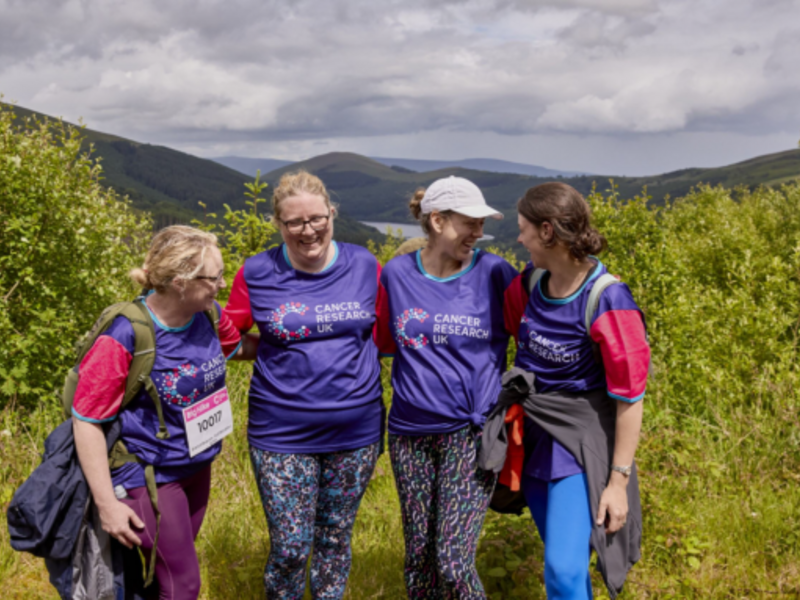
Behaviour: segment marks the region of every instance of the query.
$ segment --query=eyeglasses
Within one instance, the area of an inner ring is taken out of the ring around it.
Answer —
[[[195,276],[191,279],[200,280],[207,280],[212,281],[216,286],[220,283],[224,275],[224,269],[216,276],[203,276],[201,275]]]
[[[313,231],[321,231],[326,228],[331,215],[324,215],[314,216],[310,219],[306,220],[300,219],[294,219],[287,221],[279,220],[285,226],[289,233],[296,234],[301,234],[304,230],[307,223]]]

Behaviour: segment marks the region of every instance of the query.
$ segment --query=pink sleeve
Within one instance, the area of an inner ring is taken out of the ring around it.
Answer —
[[[609,395],[613,398],[631,403],[638,401],[644,397],[650,358],[650,349],[646,339],[645,327],[639,310],[609,310],[600,315],[591,326],[591,338],[600,346],[606,377]]]
[[[504,293],[503,309],[505,329],[508,334],[512,335],[517,343],[521,318],[524,314],[525,308],[528,301],[528,295],[523,285],[523,275],[521,274],[514,278]]]
[[[241,332],[248,332],[252,327],[254,322],[253,320],[249,295],[249,291],[244,276],[244,265],[237,273],[234,279],[229,299],[223,311],[223,313],[232,324],[234,328]],[[222,326],[222,317],[219,325]],[[222,328],[220,332],[222,336]]]
[[[381,356],[393,356],[396,351],[396,344],[391,334],[390,313],[389,308],[388,295],[380,280],[380,276],[381,270],[379,265],[378,276],[378,291],[376,305],[376,321],[373,332],[373,337]]]
[[[113,420],[119,412],[126,388],[126,381],[133,355],[118,341],[109,335],[102,335],[96,341],[79,366],[79,379],[73,403],[72,412],[75,417],[81,420],[96,423],[100,423]]]
[[[234,325],[229,315],[223,311],[220,316],[219,327],[219,335],[223,353],[227,357],[234,353],[238,348],[242,340],[242,336],[240,332]]]

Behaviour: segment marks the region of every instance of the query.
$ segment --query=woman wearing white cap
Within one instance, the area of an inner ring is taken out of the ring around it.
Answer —
[[[478,187],[463,178],[451,177],[435,181],[427,190],[418,190],[409,206],[428,237],[428,244],[419,251],[392,259],[382,271],[378,305],[378,342],[382,355],[394,355],[392,376],[394,394],[389,419],[389,447],[401,505],[406,548],[405,577],[409,598],[486,598],[474,564],[477,541],[495,483],[495,475],[477,467],[477,450],[485,417],[499,394],[501,373],[505,370],[509,334],[504,325],[504,295],[518,273],[505,259],[475,248],[475,243],[482,237],[485,218],[502,219],[502,214],[487,205]]]

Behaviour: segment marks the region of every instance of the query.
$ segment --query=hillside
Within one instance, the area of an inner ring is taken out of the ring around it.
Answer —
[[[227,156],[223,157],[217,157],[209,159],[227,167],[255,178],[258,171],[263,175],[269,172],[291,164],[294,161],[264,158],[250,158],[234,156]]]
[[[439,161],[414,161],[392,166],[381,163],[392,159],[373,159],[352,153],[334,152],[296,163],[227,157],[227,163],[243,170],[281,165],[262,176],[273,187],[283,173],[303,168],[321,177],[341,209],[336,238],[364,245],[369,238],[382,239],[381,234],[357,221],[410,222],[407,202],[415,190],[441,177],[456,175],[470,179],[482,189],[488,202],[508,216],[502,222],[490,221],[485,229],[501,246],[516,247],[515,202],[528,188],[555,177],[494,172],[452,166],[421,172],[410,170],[412,166],[447,164]],[[153,213],[157,226],[180,222],[188,222],[200,214],[199,202],[203,202],[210,211],[221,213],[225,202],[235,209],[244,207],[243,184],[251,179],[248,175],[211,160],[202,159],[161,146],[155,146],[84,128],[87,146],[93,144],[95,154],[103,165],[106,184],[131,198],[135,207]],[[647,177],[618,177],[599,175],[558,177],[586,195],[595,186],[604,191],[612,178],[622,198],[631,198],[646,188],[653,204],[663,204],[665,196],[682,197],[699,183],[721,184],[727,187],[770,185],[796,180],[800,177],[800,150],[796,149],[758,157],[728,166],[708,169],[688,169]],[[10,107],[20,116],[47,117],[20,107]]]
[[[456,167],[490,172],[526,175],[541,177],[569,177],[578,175],[582,172],[556,170],[540,166],[495,159],[478,158],[446,161],[448,160],[425,160],[397,158],[370,157],[374,160],[388,166],[398,166],[418,172],[424,172]]]
[[[678,197],[686,195],[692,187],[702,182],[713,185],[720,184],[729,188],[743,185],[752,189],[760,185],[774,185],[798,180],[800,176],[800,148],[787,151],[765,155],[723,167],[702,169],[697,168],[681,170],[655,176],[632,178],[622,178],[615,180],[619,185],[623,196],[630,196],[646,186],[656,205],[663,203],[664,196]]]
[[[322,178],[343,210],[356,219],[370,221],[411,222],[411,218],[407,206],[409,198],[418,187],[424,187],[440,177],[455,175],[469,179],[479,186],[490,204],[505,214],[507,218],[499,222],[487,221],[486,232],[494,236],[501,246],[515,246],[516,233],[515,206],[517,200],[528,188],[553,179],[515,174],[496,173],[453,167],[421,173],[413,172],[401,167],[392,168],[366,157],[350,153],[330,153],[283,167],[267,174],[264,178],[272,184],[285,172],[302,168],[316,174]],[[725,167],[710,169],[688,169],[660,175],[638,178],[589,175],[558,179],[572,185],[583,194],[588,194],[595,185],[601,190],[607,189],[612,178],[623,199],[639,195],[646,186],[652,204],[662,204],[666,196],[677,197],[685,195],[699,183],[721,184],[727,187],[746,186],[752,189],[760,185],[772,185],[798,179],[800,175],[800,149],[760,157]]]
[[[176,223],[187,223],[202,216],[201,201],[209,211],[222,214],[226,203],[233,209],[245,208],[244,183],[252,181],[251,177],[207,159],[203,159],[165,147],[141,143],[90,129],[83,128],[85,147],[93,146],[93,155],[100,161],[103,168],[104,183],[122,194],[129,196],[135,208],[149,212],[153,215],[157,228]],[[367,239],[382,240],[382,235],[350,218],[345,210],[338,223],[337,239],[365,245]],[[53,119],[46,115],[15,106],[2,104],[2,108],[10,108],[19,118]]]

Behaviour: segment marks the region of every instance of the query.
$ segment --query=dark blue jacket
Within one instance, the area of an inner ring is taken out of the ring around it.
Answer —
[[[74,550],[86,517],[93,512],[88,510],[91,498],[87,483],[79,464],[74,443],[72,419],[68,419],[56,428],[45,441],[45,450],[41,463],[17,490],[7,510],[7,521],[12,548],[44,558],[52,582],[63,600],[72,600]],[[115,600],[138,600],[143,597],[140,592],[125,588],[126,556],[131,557],[122,546],[114,540],[112,547]],[[119,436],[120,427],[118,419],[106,430],[106,443],[109,450]],[[132,558],[139,566],[138,557],[133,552]],[[136,568],[127,570],[136,574]]]
[[[45,441],[45,451],[41,463],[15,493],[7,512],[7,518],[12,547],[16,550],[29,552],[36,556],[57,560],[69,558],[74,548],[89,493],[87,484],[78,462],[73,439],[72,422],[69,418],[56,428]]]

